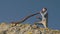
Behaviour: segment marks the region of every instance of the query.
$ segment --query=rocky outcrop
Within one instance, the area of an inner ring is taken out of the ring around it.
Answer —
[[[33,24],[35,25],[25,24],[17,24],[17,25],[9,23],[11,24],[4,23],[1,23],[0,26],[0,34],[60,34],[60,30],[55,30],[48,28],[37,27],[37,25]]]

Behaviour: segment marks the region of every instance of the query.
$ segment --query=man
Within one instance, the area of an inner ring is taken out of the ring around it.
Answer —
[[[40,18],[37,19],[41,19],[41,21],[35,24],[42,24],[46,29],[48,26],[48,17],[47,8],[43,8],[41,12],[40,10],[40,13],[42,17],[42,19]]]

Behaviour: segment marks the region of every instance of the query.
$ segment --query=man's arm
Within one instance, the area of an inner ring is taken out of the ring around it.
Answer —
[[[47,14],[47,10],[44,14],[45,16]]]

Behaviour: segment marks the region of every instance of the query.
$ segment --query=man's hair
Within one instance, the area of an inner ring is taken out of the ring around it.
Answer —
[[[47,8],[43,8],[46,10],[47,10]]]

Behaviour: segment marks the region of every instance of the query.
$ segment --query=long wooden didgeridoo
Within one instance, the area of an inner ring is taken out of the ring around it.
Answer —
[[[27,16],[20,21],[16,23],[22,23],[28,19],[29,18],[38,14],[40,14],[39,11],[38,13],[32,14],[28,16]]]
[[[20,21],[16,22],[11,22],[17,24],[22,23],[28,19],[29,18],[38,14],[40,14],[38,11],[37,13],[29,15],[24,18]]]

